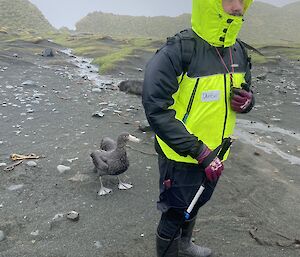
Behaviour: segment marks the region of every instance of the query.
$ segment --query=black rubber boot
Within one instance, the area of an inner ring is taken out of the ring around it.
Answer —
[[[211,249],[204,247],[199,246],[193,243],[192,240],[192,234],[194,226],[195,226],[196,218],[192,220],[184,222],[184,224],[182,227],[182,231],[181,238],[179,241],[179,257],[207,257],[211,256]]]
[[[170,240],[171,239],[165,239],[161,237],[157,234],[156,237],[156,241],[157,257],[178,257],[178,246],[180,238],[181,237],[175,238],[165,255],[163,255],[165,251],[169,244]]]

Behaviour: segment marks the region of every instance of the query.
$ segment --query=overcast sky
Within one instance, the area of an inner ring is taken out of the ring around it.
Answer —
[[[185,13],[191,13],[191,4],[192,0],[28,0],[38,7],[53,26],[57,28],[64,26],[74,29],[75,27],[75,23],[85,16],[89,13],[95,11],[99,11],[117,14],[122,14],[138,16],[159,16],[157,15],[176,16]],[[269,3],[275,5],[280,6],[300,0],[260,0],[260,1]]]

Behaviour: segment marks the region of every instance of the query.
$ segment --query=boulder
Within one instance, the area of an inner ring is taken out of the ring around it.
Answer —
[[[54,55],[54,53],[52,49],[51,48],[47,48],[43,50],[42,55],[42,56],[47,57],[53,57]]]
[[[127,80],[120,82],[118,85],[119,90],[130,94],[141,95],[142,93],[143,81],[139,80]]]

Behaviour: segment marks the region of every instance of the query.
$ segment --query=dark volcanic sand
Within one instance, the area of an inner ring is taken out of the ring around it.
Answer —
[[[45,155],[36,161],[37,167],[30,167],[24,162],[9,172],[0,167],[0,228],[7,237],[0,244],[0,257],[65,257],[90,257],[94,256],[129,257],[155,257],[154,244],[155,230],[159,216],[156,206],[158,194],[158,174],[151,133],[143,133],[138,130],[138,122],[145,119],[140,97],[119,92],[116,86],[118,79],[124,79],[128,76],[142,78],[141,72],[114,77],[115,83],[99,93],[91,91],[96,87],[94,82],[83,79],[76,75],[79,69],[67,63],[73,58],[58,53],[52,59],[33,54],[49,46],[58,47],[46,41],[35,45],[20,41],[8,46],[1,42],[0,59],[0,163],[11,164],[10,153]],[[300,235],[300,159],[299,102],[300,62],[292,62],[283,58],[277,63],[253,68],[257,106],[249,115],[240,115],[236,133],[239,138],[233,145],[231,154],[212,200],[200,211],[195,230],[195,241],[212,248],[215,256],[261,257],[266,256],[283,257],[298,257],[300,253],[299,245]],[[104,178],[104,184],[113,189],[112,195],[98,197],[99,182],[95,175],[89,154],[98,147],[102,136],[116,137],[123,131],[128,131],[143,140],[140,144],[129,143],[128,151],[130,167],[123,177],[134,185],[129,191],[118,191],[116,178]],[[64,218],[52,221],[56,214],[64,214],[73,210],[80,212],[80,219],[76,222]],[[60,173],[56,167],[61,164],[69,166],[70,170]],[[93,112],[104,110],[104,118],[92,117]],[[136,63],[131,59],[132,69],[144,67],[144,63]],[[32,80],[36,86],[21,86],[25,80]],[[265,73],[266,79],[258,80],[254,77]],[[12,185],[21,185],[21,189],[9,190]],[[12,57],[16,52],[19,57]]]

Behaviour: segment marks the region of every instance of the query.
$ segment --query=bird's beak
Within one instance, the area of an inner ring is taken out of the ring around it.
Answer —
[[[129,141],[137,143],[141,142],[140,141],[140,139],[134,136],[130,135],[128,137]]]

